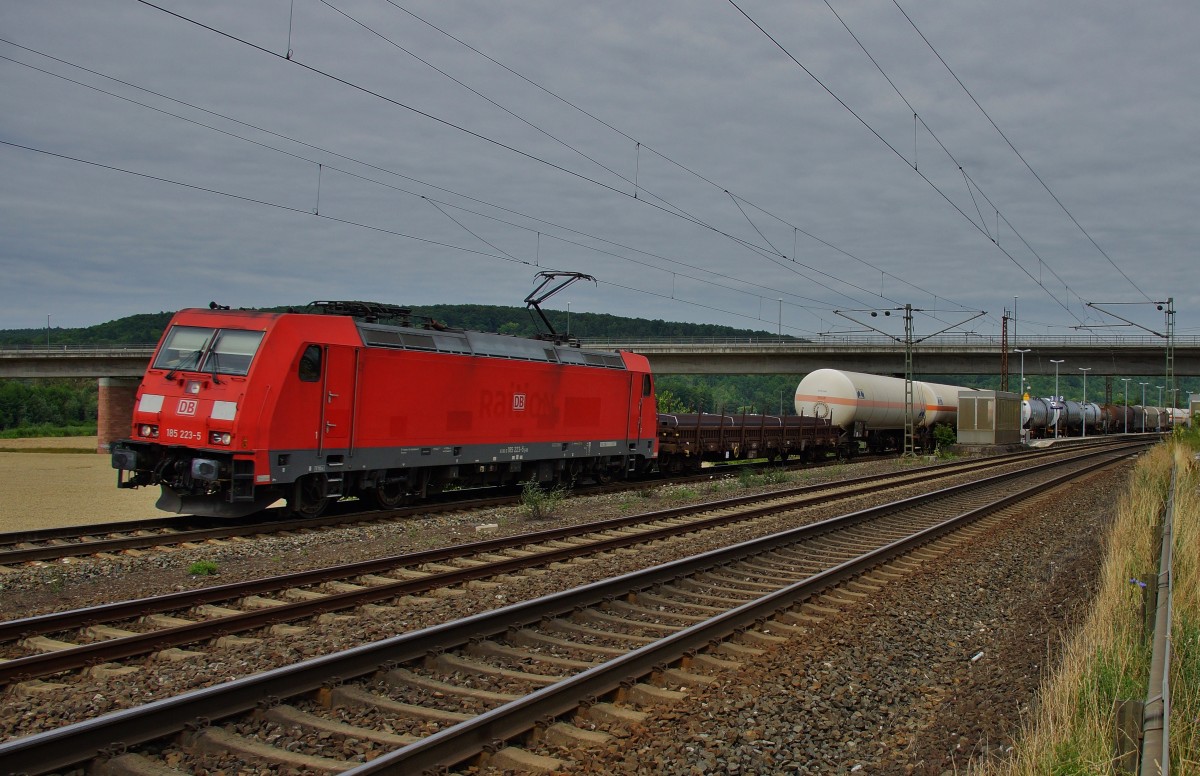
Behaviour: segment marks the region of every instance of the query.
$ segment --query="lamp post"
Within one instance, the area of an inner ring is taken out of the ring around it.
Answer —
[[[568,338],[570,334],[570,301],[567,304],[566,330]]]
[[[1124,433],[1128,434],[1128,417],[1130,410],[1128,403],[1128,389],[1131,378],[1120,378],[1125,384],[1124,392],[1125,396],[1124,409],[1123,416],[1124,414]]]
[[[1141,422],[1141,432],[1145,434],[1145,417],[1146,413],[1145,402],[1145,392],[1148,382],[1139,382],[1142,387]]]
[[[46,340],[47,349],[51,348],[50,347],[50,325],[51,315],[47,314]]]
[[[782,327],[782,307],[783,299],[779,297],[778,301],[779,305],[779,312],[778,323],[777,336],[781,339]]]
[[[1020,354],[1020,393],[1024,399],[1025,390],[1024,371],[1024,357],[1025,353],[1031,352],[1031,349],[1025,349],[1015,348],[1013,351]],[[1024,427],[1024,423],[1022,423],[1022,431],[1023,443],[1028,443],[1028,429]],[[1014,308],[1015,306],[1015,297],[1014,299]]]
[[[1158,396],[1157,405],[1161,410],[1162,406],[1162,394],[1163,386],[1159,385],[1155,387],[1157,387],[1158,391]]]
[[[1086,439],[1086,434],[1088,419],[1086,384],[1087,374],[1092,368],[1087,368],[1079,367],[1079,371],[1083,372],[1083,382],[1082,435]]]
[[[1059,439],[1060,412],[1062,403],[1059,396],[1059,364],[1064,363],[1066,359],[1050,359],[1051,363],[1055,364],[1055,387],[1053,401],[1052,405],[1055,409],[1055,439]]]

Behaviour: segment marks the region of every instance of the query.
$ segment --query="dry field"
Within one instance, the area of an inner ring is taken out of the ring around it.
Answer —
[[[25,439],[0,439],[0,470],[4,475],[0,480],[0,532],[160,517],[168,516],[154,507],[159,488],[120,490],[116,489],[116,472],[111,467],[109,456],[95,453],[97,440],[93,437]]]

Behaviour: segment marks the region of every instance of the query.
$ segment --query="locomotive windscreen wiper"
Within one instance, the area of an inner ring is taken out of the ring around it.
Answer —
[[[205,362],[206,367],[211,363],[211,373],[213,384],[216,385],[222,384],[218,377],[218,351],[216,347],[213,347],[208,356]]]
[[[198,367],[203,350],[197,349],[178,359],[171,369],[165,376],[165,380],[173,380],[177,371],[184,369]]]

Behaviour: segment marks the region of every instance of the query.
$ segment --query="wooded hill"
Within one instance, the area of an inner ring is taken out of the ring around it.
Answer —
[[[54,433],[57,428],[96,425],[96,380],[0,380],[0,432],[19,430],[20,435]],[[750,377],[736,376],[686,377],[663,376],[659,380],[660,405],[671,411],[758,409],[774,413],[798,379],[791,376]],[[0,347],[55,347],[89,345],[148,345],[158,342],[173,313],[159,312],[134,315],[84,328],[17,329],[0,331]],[[605,314],[574,312],[569,315],[565,311],[547,310],[546,314],[557,331],[579,337],[634,339],[680,337],[775,337],[770,332],[711,325],[623,317]],[[414,322],[429,318],[451,327],[526,336],[532,336],[545,328],[534,312],[522,307],[467,305],[412,306]],[[270,308],[281,312],[289,308]]]
[[[84,328],[16,329],[0,330],[0,346],[36,347],[93,344],[149,344],[157,342],[173,313],[161,312],[135,315]],[[774,333],[707,324],[682,323],[655,319],[629,318],[605,314],[572,312],[569,317],[570,335],[588,338],[741,337],[775,337]],[[411,306],[415,324],[422,319],[432,319],[455,328],[527,336],[535,335],[544,326],[534,312],[523,307],[472,305]],[[568,313],[560,310],[545,310],[547,317],[558,331],[564,333],[568,331]],[[304,305],[292,307],[265,308],[275,311],[293,310],[303,313]]]

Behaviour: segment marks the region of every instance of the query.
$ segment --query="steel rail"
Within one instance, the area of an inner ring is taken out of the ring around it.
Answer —
[[[602,696],[679,659],[729,637],[739,631],[763,625],[770,616],[955,531],[976,520],[1030,496],[1044,493],[1048,483],[1043,482],[1013,493],[860,556],[695,625],[451,727],[445,728],[419,741],[344,772],[342,776],[366,776],[370,774],[404,775],[450,767],[482,752],[495,741],[505,741],[524,734],[539,720],[561,716],[577,708],[584,699]],[[1064,483],[1086,472],[1109,465],[1113,460],[1104,460],[1055,479],[1054,484]]]
[[[0,550],[0,565],[4,565],[120,551],[261,534],[298,530],[309,530],[334,527],[348,523],[367,523],[400,518],[421,514],[470,509],[479,509],[514,503],[517,497],[505,496],[474,499],[468,501],[436,503],[398,509],[361,512],[317,518],[292,518],[235,524],[228,521],[216,527],[187,528],[170,531],[171,526],[151,526],[147,528],[110,528],[121,524],[105,523],[106,532],[89,525],[84,533],[76,529],[75,537],[105,532],[121,533],[133,530],[161,530],[165,533],[151,535],[92,540],[30,548]],[[64,529],[50,529],[59,535],[49,538],[69,538],[72,534],[60,532]],[[43,540],[25,538],[20,541],[34,541]],[[0,535],[0,541],[8,538]]]
[[[121,551],[296,530],[308,530],[409,518],[423,515],[510,505],[520,501],[520,495],[487,496],[468,499],[448,497],[444,494],[417,505],[381,510],[353,511],[313,518],[274,517],[243,522],[226,519],[191,516],[171,517],[73,527],[64,527],[0,533],[0,566]],[[706,479],[717,473],[716,468],[699,475],[678,475],[659,479],[628,481],[618,484],[581,486],[571,492],[574,497],[625,489],[633,489],[691,482]],[[145,536],[126,536],[109,539],[84,539],[99,534],[126,534],[142,530],[163,532]],[[14,544],[79,539],[45,546],[13,549]],[[819,468],[810,463],[802,468]],[[742,464],[755,469],[755,464]]]
[[[949,476],[974,469],[1003,465],[1020,456],[1039,457],[1056,454],[1048,450],[1036,453],[992,457],[974,462],[918,467],[904,471],[869,475],[833,482],[782,489],[771,493],[736,497],[699,505],[686,506],[479,541],[253,580],[219,585],[147,598],[124,601],[0,622],[0,642],[33,635],[92,625],[103,620],[124,619],[287,588],[317,584],[327,581],[381,572],[401,566],[412,566],[502,550],[512,547],[553,541],[685,516],[704,510],[745,505],[761,501],[807,495],[843,488],[852,488],[846,496],[856,495],[853,489],[894,479],[912,479],[926,475]],[[872,489],[863,487],[861,493],[869,493]]]
[[[327,594],[319,599],[284,603],[273,607],[91,643],[45,653],[10,659],[0,664],[0,685],[131,657],[220,636],[458,584],[590,554],[595,554],[769,515],[783,508],[798,508],[824,491],[853,486],[851,491],[836,494],[837,498],[855,497],[902,484],[928,475],[928,470],[865,476],[854,480],[796,488],[566,527],[290,574],[31,617],[0,623],[0,641],[7,641],[223,601],[286,589],[395,570],[398,566],[414,566],[682,518],[703,512],[767,502],[767,507],[652,529],[569,548],[539,551],[536,555],[425,576],[417,579],[366,587],[362,590]],[[1001,465],[992,458],[957,467],[937,467],[936,475],[950,476],[974,469]],[[781,505],[777,502],[791,498],[800,499],[800,503]]]
[[[494,496],[463,501],[429,502],[418,506],[335,515],[318,518],[257,520],[249,523],[236,523],[226,520],[191,517],[170,517],[124,522],[0,533],[0,566],[125,550],[295,530],[317,529],[359,523],[369,523],[447,511],[488,508],[518,503],[519,496]],[[678,477],[634,483],[633,487],[657,486],[709,478],[718,472],[711,469],[701,475]],[[165,532],[156,535],[82,541],[83,537],[102,534],[125,534],[144,530]],[[39,547],[12,549],[15,544],[74,539],[79,541]],[[998,460],[1040,453],[1018,452],[992,458]],[[576,495],[590,495],[593,491],[589,488],[577,490]],[[947,463],[908,470],[937,469]]]
[[[214,721],[251,710],[267,699],[290,697],[375,672],[382,667],[442,652],[481,637],[485,638],[632,592],[642,591],[686,575],[752,556],[773,548],[898,511],[1030,475],[1042,467],[1013,472],[860,511],[535,599],[243,678],[0,744],[0,767],[12,772],[44,773],[80,763],[105,752],[141,744],[179,732],[199,720]],[[554,686],[504,708],[505,714],[489,712],[460,731],[470,734],[470,748],[511,736],[518,726],[509,715],[515,708],[527,717],[556,713],[549,709],[569,709],[565,690],[553,691]],[[652,670],[666,659],[666,649],[646,647],[614,664],[621,672],[590,670],[563,683],[575,697],[599,695],[619,685],[622,677]],[[442,763],[446,751],[455,751],[456,762],[470,755],[465,741],[438,734],[421,743],[381,757],[371,766],[403,769],[377,772],[412,773],[419,762]],[[705,648],[717,633],[747,627],[766,616],[767,607],[744,605],[716,619],[719,628],[707,633],[692,627],[665,640],[673,651]],[[897,554],[949,532],[951,520],[888,546]],[[1046,491],[1047,482],[1040,482],[993,502],[993,510]],[[1090,451],[1077,460],[1101,458],[1082,471],[1089,471],[1127,457],[1127,451]],[[794,585],[766,598],[787,606],[811,593],[800,593]],[[826,585],[859,573],[845,563],[821,575]],[[1062,483],[1080,475],[1077,468],[1053,481]]]

